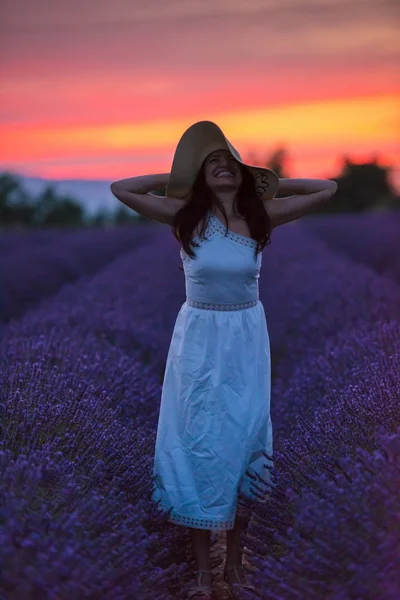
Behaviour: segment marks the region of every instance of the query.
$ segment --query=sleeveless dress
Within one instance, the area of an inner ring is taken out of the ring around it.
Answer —
[[[193,238],[201,245],[194,248],[195,260],[180,250],[185,276],[186,299],[177,316],[168,352],[162,390],[153,467],[153,500],[160,510],[171,510],[168,522],[195,528],[213,530],[231,530],[234,526],[236,514],[248,515],[248,506],[243,508],[238,503],[239,492],[251,500],[255,498],[247,471],[271,483],[271,474],[265,463],[274,464],[261,453],[273,454],[273,434],[270,413],[271,375],[270,344],[264,308],[259,298],[258,282],[262,257],[260,252],[254,259],[255,240],[231,231],[209,209],[206,229],[203,235]]]

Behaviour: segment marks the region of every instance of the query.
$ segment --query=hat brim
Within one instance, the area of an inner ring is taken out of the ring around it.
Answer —
[[[180,198],[188,197],[194,184],[199,171],[204,161],[209,154],[215,151],[224,149],[230,151],[236,160],[246,167],[253,176],[257,195],[263,200],[271,199],[276,195],[279,184],[279,176],[271,169],[247,164],[242,161],[240,155],[216,124],[210,121],[200,121],[189,127],[181,137],[175,151],[169,179],[166,188],[166,196]]]

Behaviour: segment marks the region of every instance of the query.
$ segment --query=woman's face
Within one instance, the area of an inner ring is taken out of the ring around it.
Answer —
[[[238,190],[242,182],[242,171],[239,163],[228,150],[219,150],[208,155],[204,163],[204,172],[206,184],[216,194],[218,190],[223,191],[231,190],[234,191]]]

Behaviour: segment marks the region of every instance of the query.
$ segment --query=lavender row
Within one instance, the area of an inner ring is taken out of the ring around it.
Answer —
[[[16,233],[3,237],[0,241],[0,321],[7,321],[12,318],[17,318],[28,308],[34,306],[43,298],[55,292],[66,283],[72,282],[84,275],[92,273],[119,255],[135,247],[145,239],[149,228],[145,226],[120,226],[107,229],[75,230],[68,232],[54,230],[26,233]]]
[[[334,598],[340,600],[349,600],[353,598],[396,600],[399,596],[400,586],[398,574],[400,569],[398,518],[400,474],[398,460],[400,449],[400,426],[395,433],[381,431],[376,439],[377,449],[372,451],[359,449],[355,457],[344,452],[334,465],[329,456],[325,468],[312,472],[310,466],[313,459],[303,460],[292,473],[297,485],[286,488],[280,482],[264,512],[258,510],[247,531],[245,543],[248,548],[249,560],[255,570],[253,582],[260,591],[260,598],[278,600]]]
[[[315,408],[320,405],[323,392],[333,387],[340,392],[342,380],[345,385],[363,366],[363,358],[376,357],[376,347],[372,345],[368,336],[379,331],[380,327],[394,320],[400,320],[400,286],[394,282],[378,275],[371,269],[346,258],[327,248],[322,241],[309,234],[300,226],[293,225],[276,229],[272,243],[263,257],[263,271],[260,278],[260,295],[264,304],[271,341],[272,359],[273,395],[280,400],[272,403],[277,431],[283,434],[278,439],[284,439],[294,426],[296,414],[312,414]],[[337,366],[338,370],[330,375],[330,368]],[[325,356],[323,364],[317,364]],[[286,411],[288,403],[292,410]],[[389,341],[388,352],[392,348]]]
[[[115,261],[93,277],[87,277],[65,287],[54,297],[43,302],[40,307],[4,328],[1,344],[2,438],[0,457],[2,506],[7,517],[0,526],[0,561],[4,570],[0,590],[9,598],[39,597],[44,594],[59,598],[93,596],[100,594],[102,598],[156,598],[162,600],[173,598],[187,559],[187,541],[184,530],[161,526],[165,519],[148,500],[152,487],[151,472],[160,389],[160,376],[149,363],[145,329],[136,310],[139,299],[146,307],[156,298],[154,291],[166,270],[160,254],[159,236],[155,234],[136,250]],[[119,297],[124,288],[131,296]]]
[[[266,504],[257,506],[246,536],[249,560],[257,570],[255,581],[266,599],[289,598],[396,598],[400,591],[397,575],[400,564],[395,549],[400,543],[397,524],[398,506],[397,483],[400,477],[399,466],[395,459],[400,443],[400,287],[361,265],[351,262],[329,250],[317,239],[308,236],[304,229],[294,226],[278,230],[264,266],[262,288],[273,350],[272,420],[274,425],[274,445],[275,487],[255,481],[256,490],[269,492]]]
[[[316,216],[306,219],[302,222],[307,229],[321,238],[330,247],[341,252],[360,263],[369,265],[379,273],[400,283],[400,256],[399,252],[400,228],[400,211],[389,211],[381,213],[374,213],[327,216]]]

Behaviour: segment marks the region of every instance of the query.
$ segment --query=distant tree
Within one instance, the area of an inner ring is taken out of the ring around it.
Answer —
[[[336,193],[331,200],[320,206],[317,212],[324,213],[331,213],[354,212],[359,211],[364,212],[381,206],[393,208],[400,208],[399,199],[389,181],[389,175],[390,167],[386,167],[378,164],[377,158],[365,163],[354,163],[350,158],[344,157],[342,171],[338,177],[331,177],[338,183],[338,188]]]
[[[114,212],[112,219],[113,224],[118,225],[120,224],[136,222],[138,217],[132,210],[126,207],[121,203]]]
[[[81,204],[74,199],[67,196],[57,196],[54,186],[50,184],[35,198],[29,195],[22,186],[18,177],[6,172],[0,175],[0,224],[8,226],[22,226],[26,227],[39,226],[80,226],[84,224],[84,210]]]
[[[21,226],[26,227],[31,225],[33,220],[34,212],[34,206],[30,202],[26,201],[20,201],[12,206],[7,225],[12,226]]]
[[[102,226],[107,225],[110,221],[110,216],[106,210],[102,209],[98,209],[96,213],[92,216],[88,217],[87,222],[89,226]]]
[[[83,224],[84,218],[84,210],[81,204],[75,200],[67,196],[58,196],[53,185],[49,184],[37,198],[34,207],[34,216],[33,221],[35,225],[46,226],[79,226]]]
[[[69,227],[80,226],[83,224],[83,220],[84,212],[82,206],[69,197],[64,197],[59,199],[47,214],[43,222],[43,225],[48,226],[65,226]]]
[[[45,187],[45,188],[39,195],[36,199],[34,207],[35,207],[34,216],[34,224],[39,225],[44,225],[49,215],[56,205],[58,201],[54,186],[50,184]]]
[[[276,172],[279,178],[288,178],[289,176],[287,173],[286,163],[288,158],[288,153],[286,149],[282,146],[277,148],[264,162],[264,166],[271,169]]]
[[[31,221],[33,213],[33,209],[29,195],[26,192],[17,177],[10,173],[5,172],[0,175],[0,224],[8,226],[23,225],[28,225]]]
[[[8,205],[11,201],[13,196],[18,195],[22,193],[22,188],[20,183],[18,179],[13,175],[9,173],[5,172],[0,175],[0,206],[2,207]]]

